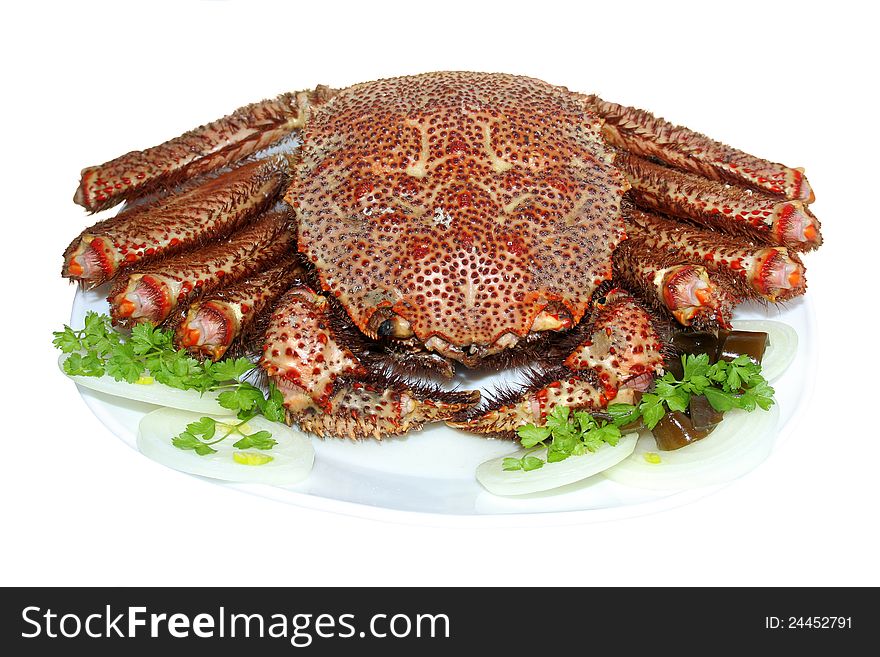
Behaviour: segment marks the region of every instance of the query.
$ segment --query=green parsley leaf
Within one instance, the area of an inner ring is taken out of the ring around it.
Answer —
[[[725,412],[737,406],[737,400],[732,394],[721,389],[710,387],[704,390],[703,393],[709,403],[716,411]]]
[[[541,459],[533,456],[525,456],[522,460],[522,470],[529,471],[534,470],[543,467],[544,463]]]
[[[581,432],[584,433],[598,426],[596,421],[591,414],[585,411],[576,411],[574,414],[575,419]]]
[[[562,405],[557,405],[552,409],[551,413],[547,416],[546,425],[552,429],[567,427],[570,413],[570,408]]]
[[[59,331],[53,332],[53,345],[64,353],[71,353],[83,349],[81,341],[78,336],[69,326],[65,325],[63,331]]]
[[[512,471],[521,470],[523,465],[522,460],[511,457],[505,457],[502,462],[502,469],[506,471]]]
[[[268,450],[273,448],[278,442],[272,438],[272,434],[268,431],[263,430],[249,435],[245,435],[240,441],[235,442],[233,446],[240,449],[253,448],[263,450]]]
[[[172,444],[176,447],[183,450],[194,450],[198,455],[203,456],[217,452],[211,446],[204,443],[188,432],[184,432],[172,439]]]
[[[566,451],[560,450],[551,445],[547,452],[547,461],[551,463],[560,461],[564,460],[568,458],[572,455],[572,450]]]
[[[88,351],[82,359],[81,364],[82,373],[86,376],[103,376],[105,372],[103,364],[97,353],[93,351]]]
[[[522,446],[528,449],[549,438],[551,434],[551,429],[546,426],[537,426],[530,424],[522,426],[517,429],[517,433],[520,439]]]
[[[276,422],[285,422],[286,418],[286,410],[284,406],[284,399],[283,395],[274,384],[270,382],[268,396],[262,407],[262,413],[268,420]]]
[[[661,398],[657,395],[648,393],[643,395],[639,407],[644,423],[649,429],[653,429],[663,416],[665,412]]]
[[[65,373],[72,376],[77,375],[84,375],[82,362],[83,358],[81,354],[77,353],[73,353],[63,361],[62,367]]]
[[[242,383],[233,390],[223,392],[218,397],[218,402],[222,407],[234,410],[249,411],[255,408],[259,408],[259,404],[264,400],[263,393],[258,389],[252,385],[247,383]]]
[[[249,359],[242,357],[234,360],[228,360],[222,361],[212,364],[211,368],[211,373],[215,381],[221,383],[237,379],[256,367]]]
[[[215,435],[217,422],[213,418],[205,416],[198,420],[187,425],[186,430],[189,433],[196,436],[200,436],[202,440],[210,440]]]
[[[630,404],[616,403],[608,406],[606,411],[612,418],[613,423],[617,426],[624,426],[636,421],[641,416],[638,407]]]
[[[106,372],[117,381],[125,381],[129,383],[133,383],[137,381],[144,372],[143,364],[134,356],[131,348],[126,344],[115,350],[113,354],[107,362]]]

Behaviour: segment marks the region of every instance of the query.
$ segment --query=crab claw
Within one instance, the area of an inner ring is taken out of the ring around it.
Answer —
[[[302,429],[322,436],[333,436],[353,438],[372,437],[380,439],[387,435],[396,435],[420,428],[426,423],[445,420],[476,405],[480,399],[479,391],[446,392],[438,389],[421,389],[407,385],[401,380],[381,380],[380,384],[353,382],[337,387],[329,402],[329,412],[322,412],[312,408],[298,414],[290,413],[290,421],[296,420]]]
[[[605,294],[605,300],[592,321],[587,321],[577,328],[570,339],[574,345],[560,367],[532,376],[526,388],[517,392],[510,391],[496,396],[481,413],[446,423],[451,426],[476,432],[512,436],[517,428],[526,424],[543,424],[547,414],[558,404],[598,411],[612,401],[628,403],[634,390],[643,389],[663,367],[662,345],[648,313],[624,290],[615,289]]]
[[[579,377],[576,373],[560,368],[560,370],[535,375],[525,390],[518,393],[509,393],[507,397],[501,396],[488,402],[496,408],[483,409],[478,415],[464,414],[459,418],[445,422],[448,426],[478,433],[495,435],[513,438],[517,428],[527,424],[543,424],[547,415],[556,405],[561,404],[575,408],[601,409],[610,401],[601,390],[598,383]]]
[[[267,333],[261,365],[284,396],[288,422],[296,422],[304,429],[322,436],[330,435],[355,439],[370,436],[380,439],[386,435],[401,434],[420,427],[427,422],[445,420],[477,404],[480,398],[479,391],[448,392],[435,387],[417,385],[382,371],[370,371],[349,347],[341,343],[338,336],[347,332],[333,329],[334,320],[343,320],[332,315],[329,300],[305,286],[295,286],[284,295],[273,313]]]

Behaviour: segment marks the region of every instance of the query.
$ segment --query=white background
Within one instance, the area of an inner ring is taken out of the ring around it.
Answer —
[[[878,584],[878,469],[876,273],[877,222],[877,20],[859,3],[650,3],[508,2],[364,2],[347,6],[323,0],[272,5],[260,3],[85,3],[4,5],[2,40],[2,274],[3,420],[0,456],[0,584],[215,585],[450,584],[795,584]],[[74,290],[59,278],[60,253],[88,219],[71,201],[80,168],[156,143],[257,99],[322,83],[339,86],[374,78],[439,69],[497,70],[529,75],[645,108],[766,158],[806,167],[818,199],[813,207],[824,223],[825,247],[807,258],[810,292],[819,317],[820,381],[797,432],[757,470],[718,493],[686,507],[625,521],[535,529],[430,527],[377,522],[291,507],[216,487],[160,467],[120,443],[91,414],[58,370],[50,333],[67,320]]]

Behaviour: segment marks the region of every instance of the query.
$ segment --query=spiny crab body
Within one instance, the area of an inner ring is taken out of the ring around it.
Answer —
[[[648,386],[663,366],[664,326],[670,322],[712,330],[726,326],[734,306],[745,298],[783,301],[806,291],[799,253],[820,245],[819,224],[808,207],[814,195],[802,171],[756,158],[639,111],[522,76],[455,72],[397,78],[362,84],[339,91],[323,87],[252,105],[164,144],[86,169],[74,200],[93,211],[131,200],[124,211],[84,231],[66,251],[63,274],[90,287],[114,280],[109,299],[114,320],[124,326],[147,320],[174,326],[181,346],[202,357],[217,357],[262,335],[261,365],[285,396],[289,419],[318,434],[355,437],[397,434],[436,420],[483,433],[511,435],[519,425],[541,421],[556,403],[596,410]],[[496,368],[527,363],[534,367],[528,384],[482,402],[478,392],[450,392],[412,380],[415,373],[451,377],[455,365]],[[289,134],[298,133],[301,145],[292,149]]]

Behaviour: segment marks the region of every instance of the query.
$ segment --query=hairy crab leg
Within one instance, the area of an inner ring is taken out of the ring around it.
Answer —
[[[654,157],[672,166],[717,180],[724,180],[788,199],[811,202],[815,199],[812,189],[801,169],[792,168],[747,154],[684,127],[672,124],[645,111],[605,101],[595,96],[587,96],[587,103],[606,121],[602,131],[610,142],[632,153],[645,157]]]
[[[783,301],[806,293],[805,267],[795,253],[789,253],[785,246],[755,247],[744,241],[716,232],[702,229],[647,213],[634,211],[627,220],[627,234],[656,250],[675,252],[694,264],[703,264],[707,269],[723,271],[731,278],[743,284],[736,289],[744,296],[759,296],[771,302]]]
[[[272,315],[260,364],[284,396],[289,422],[296,422],[305,430],[321,435],[359,438],[371,436],[380,439],[385,435],[400,434],[421,427],[424,423],[446,419],[478,402],[479,391],[449,392],[415,385],[394,377],[370,372],[354,353],[339,342],[331,326],[332,320],[328,299],[305,286],[295,286],[284,295]]]
[[[90,288],[99,285],[115,276],[121,268],[192,248],[212,238],[226,235],[249,218],[267,208],[276,198],[287,179],[287,160],[281,156],[250,163],[157,204],[122,212],[112,218],[100,222],[82,232],[65,251],[62,275]]]
[[[195,129],[162,144],[142,151],[133,151],[104,164],[84,169],[74,199],[76,203],[93,212],[107,208],[121,202],[235,162],[269,146],[305,124],[309,105],[323,102],[336,92],[320,85],[314,92],[285,93],[277,98],[245,106],[225,117]]]
[[[260,271],[291,252],[294,237],[290,212],[285,211],[269,213],[222,241],[212,243],[194,251],[183,253],[119,277],[109,294],[110,314],[114,323],[127,326],[148,321],[158,325],[164,322],[177,307],[181,307],[199,295]]]
[[[187,350],[195,356],[216,361],[223,357],[234,342],[246,334],[257,318],[289,288],[300,280],[303,274],[302,267],[294,260],[288,260],[283,264],[251,276],[232,286],[202,297],[190,306],[175,329],[174,343],[176,348]]]
[[[688,263],[675,253],[661,252],[639,239],[626,239],[616,250],[613,257],[613,266],[616,277],[629,288],[640,293],[642,297],[654,305],[671,313],[681,325],[706,328],[729,327],[732,309],[740,300],[718,280],[712,280],[705,267]]]
[[[801,200],[784,200],[762,193],[735,187],[658,165],[636,156],[621,153],[615,161],[624,171],[632,186],[634,199],[638,205],[675,216],[685,217],[709,228],[717,228],[734,235],[739,235],[771,245],[782,245],[798,251],[811,250],[821,246],[820,223]]]
[[[491,402],[477,417],[446,422],[451,426],[476,432],[513,437],[517,428],[529,423],[542,424],[555,405],[562,404],[576,408],[600,410],[612,401],[631,402],[634,390],[643,390],[663,368],[662,344],[649,314],[625,291],[616,288],[606,295],[606,302],[592,321],[581,325],[584,329],[576,337],[579,341],[560,366],[533,378],[525,390],[512,391]]]

